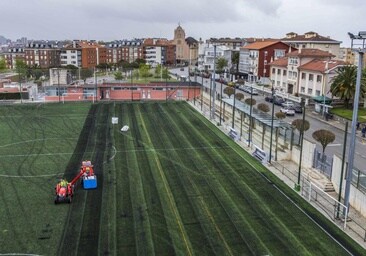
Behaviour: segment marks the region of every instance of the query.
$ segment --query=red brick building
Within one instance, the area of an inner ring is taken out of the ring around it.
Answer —
[[[25,64],[29,66],[37,66],[42,68],[46,68],[59,67],[60,65],[60,56],[61,50],[58,42],[52,41],[34,41],[26,44],[24,49],[25,57]]]
[[[107,63],[107,49],[103,46],[94,42],[86,41],[80,41],[79,44],[81,48],[81,67],[84,68],[93,68],[98,65],[103,63]]]
[[[25,62],[25,55],[24,48],[22,47],[11,47],[13,48],[9,48],[8,51],[1,55],[4,57],[7,70],[8,69],[15,69],[15,64],[17,59],[21,60]]]
[[[147,84],[113,83],[108,83],[98,84],[97,89],[97,95],[96,99],[99,101],[106,101],[121,100],[130,101],[169,100],[191,100],[200,97],[201,93],[201,88],[200,84],[192,82],[155,82]],[[95,93],[95,85],[83,85],[81,86],[66,86],[61,89],[66,92],[60,98],[56,93],[56,87],[49,87],[45,97],[45,101],[69,101],[74,101],[93,100]]]
[[[106,63],[113,64],[117,63],[121,61],[125,61],[130,63],[133,62],[138,59],[142,59],[144,58],[143,51],[143,40],[141,39],[133,39],[135,40],[130,40],[114,41],[106,44],[106,59],[107,57]]]

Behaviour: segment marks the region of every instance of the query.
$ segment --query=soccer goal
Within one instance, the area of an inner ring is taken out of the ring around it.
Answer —
[[[94,103],[96,99],[95,93],[91,93],[93,92],[89,93],[63,93],[62,96],[62,101],[64,104],[66,100],[66,102],[77,101],[91,101]]]

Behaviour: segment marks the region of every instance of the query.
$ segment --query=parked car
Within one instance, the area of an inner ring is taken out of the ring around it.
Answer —
[[[275,96],[273,100],[275,105],[281,106],[282,103],[286,101],[282,98],[277,96]]]
[[[295,113],[302,113],[303,111],[303,110],[300,104],[296,104],[292,107],[295,111]]]
[[[282,103],[281,106],[284,107],[294,107],[294,103],[291,101],[286,101]]]
[[[280,110],[280,112],[284,113],[289,116],[294,116],[295,114],[295,110],[293,108],[289,107],[282,107]]]
[[[266,96],[265,99],[265,101],[269,102],[273,102],[273,97],[271,96]]]

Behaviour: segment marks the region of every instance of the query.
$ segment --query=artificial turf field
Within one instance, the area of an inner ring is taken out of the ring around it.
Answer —
[[[0,221],[0,254],[11,253],[22,253],[48,255],[347,255],[348,253],[284,196],[280,191],[284,192],[351,252],[356,255],[363,255],[365,251],[318,213],[231,140],[185,102],[160,103],[56,104],[24,106],[5,106],[0,108]],[[81,161],[87,159],[93,161],[98,179],[98,189],[88,191],[77,189],[72,204],[53,205],[54,186],[62,175],[70,180],[78,171]],[[111,125],[111,117],[119,117],[119,125]],[[119,130],[125,124],[131,129],[124,133]]]

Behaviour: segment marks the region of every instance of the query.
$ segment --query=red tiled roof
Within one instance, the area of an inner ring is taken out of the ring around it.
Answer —
[[[328,70],[336,67],[337,66],[342,66],[347,64],[343,61],[337,60],[325,61],[327,60],[320,60],[316,59],[298,67],[299,70],[304,70],[315,71],[323,73]]]
[[[259,50],[267,47],[280,42],[281,41],[262,41],[258,42],[259,41],[252,43],[243,47],[242,48],[242,49]]]
[[[286,37],[281,39],[281,41],[285,41],[290,42],[295,41],[293,42],[301,41],[299,42],[311,41],[324,42],[335,43],[339,43],[339,41],[337,41],[328,37],[326,37],[319,35],[315,32],[309,31],[311,32],[308,32],[303,35],[297,35],[297,34],[293,32],[288,33],[287,35],[293,35],[296,34],[296,35],[290,38]],[[313,34],[316,36],[306,36],[306,34]]]
[[[292,57],[329,57],[335,57],[335,56],[328,52],[317,49],[309,48],[303,48],[303,49],[295,51],[292,52],[287,54],[287,56]]]
[[[270,66],[276,66],[287,67],[288,63],[288,57],[283,57],[281,58],[280,58],[274,61],[269,63]]]

